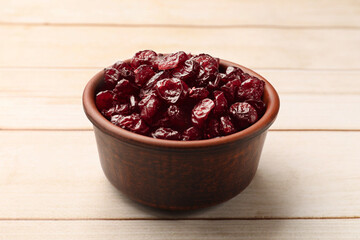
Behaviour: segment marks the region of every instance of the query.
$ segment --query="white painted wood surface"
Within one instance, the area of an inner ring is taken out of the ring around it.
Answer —
[[[0,240],[27,239],[356,239],[360,239],[360,131],[360,2],[356,0],[301,1],[225,0],[220,3],[212,0],[156,1],[69,0],[57,1],[34,0],[0,1]],[[257,174],[249,187],[237,197],[216,207],[188,213],[169,213],[147,208],[132,202],[112,187],[104,177],[99,162],[91,125],[82,111],[81,96],[84,85],[98,70],[120,59],[130,57],[139,49],[152,49],[162,52],[184,50],[196,53],[205,52],[253,68],[272,82],[280,94],[281,106],[279,116],[268,135]]]
[[[225,28],[201,28],[181,27],[177,28],[167,27],[113,27],[43,26],[3,25],[0,29],[0,52],[5,53],[0,55],[0,67],[60,67],[75,68],[96,67],[100,68],[110,65],[119,59],[130,58],[138,51],[144,49],[152,49],[158,52],[173,52],[182,49],[188,52],[199,53],[205,52],[253,68],[304,69],[329,69],[360,70],[360,54],[355,50],[359,48],[360,34],[360,29],[301,29],[243,28],[239,29]]]
[[[0,11],[0,23],[51,24],[55,23],[62,24],[90,24],[155,25],[220,26],[246,26],[294,27],[360,27],[360,1],[353,0],[333,1],[335,0],[317,1],[307,0],[297,1],[275,0],[270,3],[265,0],[244,0],[240,1],[232,0],[215,1],[201,0],[194,1],[190,0],[176,1],[177,0],[157,1],[136,0],[128,1],[98,0],[88,1],[81,0],[75,2],[70,0],[56,1],[35,0],[31,1],[2,1],[2,7]]]
[[[131,221],[16,221],[6,221],[0,222],[0,240],[18,240],[22,239],[43,240],[53,239],[57,240],[78,239],[92,239],[113,240],[114,238],[139,240],[150,239],[159,239],[163,240],[180,239],[189,239],[216,240],[220,239],[227,240],[273,240],[306,239],[332,240],[336,239],[351,240],[360,238],[360,220],[345,219],[343,220],[260,220],[256,221],[252,220],[212,221],[201,220],[193,221],[145,221],[141,220]]]

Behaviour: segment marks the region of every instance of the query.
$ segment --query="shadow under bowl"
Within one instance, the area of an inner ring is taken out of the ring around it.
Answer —
[[[104,71],[100,71],[88,82],[83,94],[83,105],[86,115],[93,124],[100,159],[103,171],[110,182],[124,194],[135,201],[152,207],[170,210],[189,210],[207,207],[226,201],[237,195],[249,185],[256,172],[266,135],[269,128],[275,120],[279,110],[280,103],[278,94],[271,84],[261,76],[253,71],[242,66],[225,60],[220,60],[220,67],[234,66],[239,67],[244,71],[265,81],[265,87],[263,99],[267,107],[265,114],[254,124],[246,129],[228,136],[212,139],[192,141],[176,141],[156,139],[130,132],[114,125],[99,112],[95,104],[95,98],[97,91],[103,80]]]

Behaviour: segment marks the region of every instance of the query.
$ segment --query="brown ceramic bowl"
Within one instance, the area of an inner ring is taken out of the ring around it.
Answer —
[[[124,194],[135,201],[152,207],[171,210],[190,210],[214,205],[230,199],[238,194],[247,187],[255,175],[268,129],[274,121],[279,110],[279,96],[271,84],[258,74],[240,65],[223,60],[219,60],[222,67],[231,65],[239,67],[244,71],[261,79],[266,82],[263,101],[267,104],[267,110],[260,120],[246,129],[228,136],[206,140],[188,141],[176,141],[155,139],[130,132],[114,125],[101,115],[95,105],[95,97],[97,90],[103,79],[103,70],[96,74],[88,83],[83,94],[83,105],[85,113],[93,125],[101,163],[104,172],[109,181]]]

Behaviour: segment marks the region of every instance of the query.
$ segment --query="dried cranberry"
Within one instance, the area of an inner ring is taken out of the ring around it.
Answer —
[[[127,115],[131,113],[132,112],[130,108],[129,104],[118,104],[115,106],[110,108],[110,109],[102,111],[102,114],[108,119],[112,119],[110,118],[114,115]]]
[[[186,141],[191,140],[197,140],[201,139],[201,131],[197,128],[193,126],[185,130],[182,134],[182,140]]]
[[[205,69],[202,67],[200,67],[199,73],[196,80],[195,81],[195,85],[200,87],[204,87],[208,86],[209,83],[215,81],[218,73],[217,69],[213,68]]]
[[[147,65],[152,65],[154,66],[157,59],[157,55],[154,51],[150,50],[144,50],[136,53],[135,55],[131,60],[131,66],[135,69],[144,64]]]
[[[232,121],[230,117],[228,116],[223,116],[221,117],[220,118],[220,131],[222,135],[228,135],[234,133],[235,133],[236,130]]]
[[[249,74],[247,73],[243,73],[242,72],[241,77],[242,82],[243,82],[253,77]]]
[[[192,59],[200,64],[200,66],[204,69],[214,69],[218,70],[219,66],[219,59],[217,58],[215,58],[207,54],[201,54],[194,56]]]
[[[228,104],[225,96],[223,92],[219,91],[214,91],[213,96],[214,94],[214,100],[215,106],[213,112],[215,116],[219,116],[227,112],[228,108]]]
[[[235,121],[237,126],[241,129],[243,129],[251,125],[257,121],[258,120],[258,116],[256,111],[255,108],[248,103],[244,102],[235,102],[230,108],[230,113],[233,118]]]
[[[202,87],[197,88],[193,87],[194,88],[189,89],[189,93],[188,96],[192,101],[197,102],[208,97],[209,93],[209,92],[206,88]]]
[[[157,64],[158,64],[158,68],[159,70],[163,70],[174,69],[175,68],[187,60],[188,57],[186,53],[182,51],[181,51],[167,55],[159,60]]]
[[[256,100],[260,100],[263,94],[264,90],[264,82],[261,80],[255,77],[253,77],[243,82],[239,88],[237,94],[237,100],[242,101],[243,101],[251,99]]]
[[[145,50],[136,53],[129,63],[120,61],[105,69],[103,82],[100,86],[95,102],[102,115],[118,126],[133,132],[161,139],[181,140],[194,140],[218,137],[232,134],[249,126],[255,122],[264,114],[266,107],[262,99],[264,91],[264,82],[256,77],[244,72],[239,67],[219,65],[219,60],[207,54],[200,54],[195,56],[181,52],[165,55],[156,53],[150,50]]]
[[[140,134],[145,135],[149,132],[149,128],[144,121],[140,118],[139,114],[133,114],[128,116],[116,115],[112,116],[111,121],[114,124],[124,129]]]
[[[227,67],[226,72],[226,77],[229,79],[238,79],[242,80],[241,75],[242,77],[243,72],[240,68],[232,66],[228,66],[230,67]]]
[[[222,73],[218,73],[216,76],[216,78],[209,81],[208,84],[207,88],[209,91],[213,91],[217,89],[219,89],[219,88],[222,84],[222,79],[223,75],[226,75]]]
[[[113,68],[105,68],[104,71],[104,83],[101,89],[102,90],[112,90],[115,86],[116,85],[119,78],[119,72],[117,69]]]
[[[192,113],[192,117],[191,119],[193,124],[198,127],[201,128],[208,117],[212,110],[215,106],[214,102],[210,99],[208,98],[206,98],[202,100],[193,108]]]
[[[125,96],[137,94],[138,90],[130,81],[126,79],[123,79],[118,82],[113,91],[114,91],[115,94],[123,95]]]
[[[189,88],[188,86],[185,82],[181,80],[182,88],[182,92],[180,96],[180,100],[185,100],[188,96],[189,92]]]
[[[219,137],[220,135],[220,124],[218,120],[214,118],[210,118],[207,122],[204,131],[204,138],[208,139],[211,138]]]
[[[154,116],[159,110],[161,106],[161,103],[159,99],[154,95],[148,95],[148,96],[144,98],[139,102],[140,114],[141,118],[145,120],[147,123],[151,124]]]
[[[198,55],[193,57],[192,59],[200,64],[200,68],[198,76],[196,80],[196,85],[199,86],[205,87],[209,84],[208,83],[215,80],[218,72],[219,64],[219,59],[214,58],[211,56],[207,54],[200,54]]]
[[[162,99],[170,104],[173,104],[177,102],[180,98],[182,94],[183,90],[183,85],[180,79],[174,78],[169,78],[158,81],[157,84],[156,82],[155,88],[157,95]]]
[[[136,112],[138,110],[138,106],[139,100],[136,96],[133,95],[129,97],[129,107],[132,112]]]
[[[153,137],[159,139],[176,140],[180,140],[180,133],[177,131],[170,128],[159,127],[156,131],[151,134],[152,136]]]
[[[97,94],[96,97],[96,104],[97,108],[101,111],[111,108],[113,104],[113,92],[108,90],[104,91],[102,91]]]
[[[252,100],[248,100],[244,101],[252,105],[256,110],[259,118],[265,113],[266,109],[266,107],[265,103],[261,100],[254,100],[250,99]]]
[[[189,124],[188,116],[185,111],[178,106],[174,105],[171,105],[167,110],[167,114],[169,117],[170,122],[172,126],[178,129],[182,129],[186,128]]]
[[[167,111],[160,113],[155,115],[153,120],[152,125],[153,128],[166,127],[171,127],[171,125],[169,117],[167,113]]]
[[[198,75],[200,66],[199,63],[191,59],[184,61],[184,64],[180,65],[174,69],[172,73],[173,75],[173,77],[178,78],[186,82],[190,82],[192,80]]]
[[[119,74],[119,79],[126,79],[132,81],[134,81],[135,75],[133,70],[134,70],[128,63],[121,61],[119,61],[114,64],[113,64],[112,68],[114,68],[118,70]]]
[[[220,88],[224,93],[227,99],[230,103],[234,101],[235,97],[239,87],[241,84],[241,80],[237,79],[228,82]]]
[[[140,87],[144,85],[150,79],[155,75],[155,73],[152,67],[147,65],[140,65],[135,71],[135,81],[136,85]]]
[[[147,81],[145,85],[143,85],[143,89],[146,90],[152,89],[155,85],[157,82],[158,81],[163,79],[168,78],[170,77],[170,73],[167,71],[161,71],[152,76],[148,82]]]

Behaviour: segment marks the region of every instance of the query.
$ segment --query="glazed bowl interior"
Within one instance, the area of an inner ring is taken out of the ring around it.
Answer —
[[[266,105],[266,112],[258,121],[249,127],[243,130],[230,135],[217,138],[203,140],[189,141],[180,141],[157,139],[145,136],[128,131],[116,126],[106,119],[98,110],[95,104],[95,97],[97,92],[103,81],[104,71],[101,71],[91,79],[85,88],[83,96],[83,104],[85,113],[91,122],[98,128],[116,138],[122,139],[136,144],[149,145],[156,147],[179,148],[198,148],[219,145],[243,139],[251,138],[268,129],[275,119],[279,110],[280,103],[278,94],[272,85],[263,77],[251,70],[238,64],[224,60],[220,60],[220,69],[224,69],[228,66],[235,66],[240,68],[245,72],[257,77],[265,82],[265,86],[263,100]],[[131,60],[127,60],[124,62],[128,62]]]

